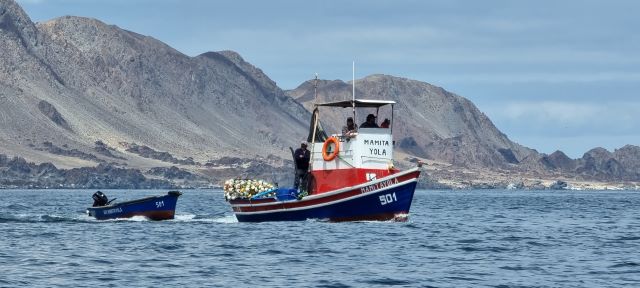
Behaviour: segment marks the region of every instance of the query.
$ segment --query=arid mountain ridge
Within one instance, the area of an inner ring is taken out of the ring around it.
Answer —
[[[187,56],[157,40],[88,18],[66,16],[41,23],[34,24],[14,0],[0,0],[0,153],[10,157],[0,162],[0,176],[16,180],[30,166],[31,185],[53,174],[51,167],[39,168],[40,163],[52,163],[59,169],[74,169],[101,166],[95,171],[142,171],[148,179],[171,180],[163,170],[176,174],[175,168],[197,175],[199,186],[206,178],[213,184],[238,174],[268,178],[286,184],[292,167],[288,147],[295,147],[306,137],[313,98],[313,81],[308,81],[291,91],[283,91],[265,74],[233,51],[209,52],[193,57]],[[511,141],[469,100],[424,82],[384,75],[372,75],[356,81],[356,96],[360,98],[396,100],[394,130],[399,166],[409,166],[418,159],[433,161],[431,167],[461,167],[478,171],[489,170],[555,178],[604,181],[640,181],[640,147],[629,145],[612,152],[597,147],[578,159],[570,159],[561,152],[545,155]],[[351,82],[321,80],[318,84],[318,101],[351,98]],[[324,125],[331,132],[337,132],[349,112],[326,114]],[[98,187],[102,184],[84,185],[79,181],[75,187]],[[10,160],[11,156],[25,158],[26,162]],[[54,183],[64,186],[63,179]],[[61,171],[56,177],[65,177]]]

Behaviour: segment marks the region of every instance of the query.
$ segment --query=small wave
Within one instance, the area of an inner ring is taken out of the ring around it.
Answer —
[[[284,252],[280,250],[270,249],[266,251],[265,254],[270,255],[275,255],[284,254]]]
[[[316,287],[329,288],[338,288],[353,287],[339,282],[331,282],[327,280],[321,280],[319,281],[320,285],[316,285]]]
[[[223,243],[223,244],[218,245],[217,247],[224,249],[228,249],[232,251],[238,249],[243,248],[243,246],[240,246],[232,244]]]
[[[624,263],[619,263],[608,267],[611,268],[618,268],[631,267],[635,267],[640,266],[640,264],[635,262],[622,262]]]
[[[41,221],[39,222],[66,222],[73,221],[76,219],[72,218],[63,216],[55,215],[41,215],[40,217]]]
[[[424,248],[432,250],[440,249],[441,247],[437,245],[431,245],[421,244],[417,247]]]
[[[31,208],[30,206],[23,205],[14,203],[1,208],[8,210],[19,210],[17,211],[23,210],[27,210]]]
[[[501,266],[500,269],[512,271],[517,271],[534,270],[542,270],[539,268],[535,267],[517,266]]]
[[[178,250],[184,248],[184,245],[178,244],[161,244],[157,246],[156,245],[155,250],[160,251],[167,251]]]
[[[45,215],[23,214],[16,214],[14,215],[0,215],[0,223],[13,223],[11,222],[20,223],[38,223],[45,222],[45,223],[49,222],[53,223],[60,222],[82,222],[86,221],[77,217],[73,217],[58,215],[52,214],[54,215]]]
[[[375,285],[393,285],[391,286],[400,285],[408,285],[413,283],[411,282],[406,280],[402,280],[389,278],[382,278],[378,279],[374,279],[363,281],[365,283]]]
[[[466,252],[494,252],[496,253],[509,251],[510,249],[505,248],[501,247],[474,247],[464,246],[466,247],[461,247],[460,249]]]
[[[508,237],[504,237],[499,240],[504,241],[510,241],[515,242],[523,240],[531,240],[535,238],[527,237],[509,236]]]
[[[474,278],[466,277],[450,276],[448,277],[446,277],[446,278],[454,280],[473,281],[477,281],[480,279]]]
[[[327,248],[319,248],[315,247],[312,249],[307,249],[303,250],[304,253],[311,254],[327,255],[328,254],[340,254],[340,253],[331,249]]]
[[[480,243],[484,241],[483,240],[477,239],[464,239],[462,240],[458,240],[456,241],[457,243],[470,244]]]
[[[625,241],[631,241],[640,240],[640,236],[623,236],[625,237],[620,237],[614,240]]]
[[[534,241],[530,241],[526,242],[526,243],[533,246],[537,246],[542,247],[551,246],[551,245],[538,242]]]
[[[418,225],[412,222],[404,222],[407,224],[403,226],[409,228],[414,229],[421,229],[423,228]]]

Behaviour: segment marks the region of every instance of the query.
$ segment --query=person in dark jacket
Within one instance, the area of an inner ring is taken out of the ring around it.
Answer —
[[[294,155],[296,167],[296,173],[294,183],[294,188],[297,189],[300,185],[302,179],[302,186],[303,190],[306,190],[306,183],[309,166],[310,158],[310,152],[307,148],[306,142],[302,142],[301,147],[295,150]]]
[[[376,116],[373,114],[368,114],[368,115],[366,118],[366,122],[363,122],[360,126],[360,128],[379,128],[379,127],[376,122]]]

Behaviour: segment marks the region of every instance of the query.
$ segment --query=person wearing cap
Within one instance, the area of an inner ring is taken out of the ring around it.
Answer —
[[[301,180],[305,183],[307,177],[309,166],[310,156],[310,152],[307,148],[307,143],[302,141],[301,147],[295,150],[294,154],[296,170],[296,173],[294,181],[294,189],[296,189],[300,186]],[[303,190],[306,190],[306,186],[305,188],[303,184]]]
[[[354,122],[352,117],[348,117],[347,120],[347,125],[342,127],[342,134],[346,136],[351,136],[351,134],[357,132],[357,127],[358,127]]]
[[[376,116],[373,114],[368,114],[366,118],[366,121],[360,125],[360,128],[379,128],[379,127],[376,122]]]

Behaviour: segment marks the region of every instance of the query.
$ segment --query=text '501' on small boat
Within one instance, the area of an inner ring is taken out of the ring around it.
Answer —
[[[176,191],[170,191],[165,195],[148,197],[140,199],[110,204],[115,198],[110,201],[104,193],[98,191],[91,196],[94,200],[93,207],[87,208],[87,214],[99,220],[103,220],[121,218],[130,218],[136,216],[143,216],[151,220],[162,220],[173,219],[175,215],[175,210],[178,198],[183,193]]]
[[[416,167],[402,172],[393,166],[393,152],[392,125],[387,128],[378,128],[374,123],[373,128],[360,128],[327,137],[319,122],[319,107],[352,108],[355,120],[356,108],[369,109],[377,114],[382,106],[390,105],[392,118],[394,101],[353,99],[344,101],[316,104],[313,113],[310,132],[307,141],[312,143],[308,178],[305,185],[303,180],[302,187],[306,187],[308,195],[301,197],[282,197],[289,193],[290,189],[278,189],[264,197],[259,197],[227,199],[239,222],[282,221],[293,221],[311,219],[320,219],[332,221],[387,220],[403,221],[407,219],[421,168]]]

